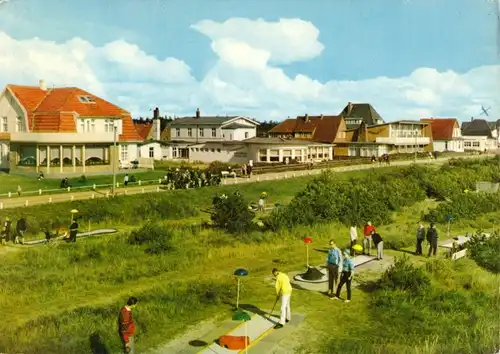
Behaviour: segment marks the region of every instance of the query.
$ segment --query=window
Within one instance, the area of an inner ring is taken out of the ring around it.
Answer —
[[[176,128],[175,131],[176,129],[176,137],[180,137],[180,128]]]
[[[464,146],[467,147],[471,147],[472,145],[472,143],[470,142],[464,142]]]
[[[91,127],[91,132],[95,132],[95,119],[93,119],[90,121]]]
[[[188,128],[187,131],[188,137],[192,137],[192,128]]]
[[[106,120],[104,121],[105,123],[105,132],[110,133],[108,132],[113,132],[113,128],[114,124],[113,120]]]
[[[247,133],[246,131],[244,134],[245,139],[248,139],[249,135],[248,131]]]
[[[87,127],[86,131],[89,132],[90,132],[90,120],[86,120],[86,127]]]
[[[259,157],[259,162],[266,162],[267,160],[267,149],[259,149],[258,155]]]
[[[177,147],[173,147],[172,150],[172,158],[177,158],[178,154],[178,149]]]
[[[221,151],[221,149],[219,148],[217,148],[217,152],[220,153]]]
[[[123,161],[128,161],[128,145],[120,145],[120,160]]]
[[[154,158],[154,147],[150,147],[149,150],[149,156],[150,158]]]
[[[216,128],[212,128],[211,130],[211,134],[214,139],[216,136]]]
[[[480,143],[478,142],[473,142],[472,146],[475,147],[479,147],[480,145]]]
[[[2,117],[1,125],[0,127],[0,131],[7,132],[8,130],[8,124],[7,117]]]
[[[279,150],[270,150],[270,162],[279,162]]]
[[[85,103],[87,104],[91,103],[95,103],[95,99],[93,97],[89,96],[78,96],[79,99],[81,103]]]
[[[203,128],[199,128],[199,137],[204,137],[204,129]]]
[[[17,117],[16,120],[16,131],[18,132],[22,132],[23,130],[22,120],[21,117]]]

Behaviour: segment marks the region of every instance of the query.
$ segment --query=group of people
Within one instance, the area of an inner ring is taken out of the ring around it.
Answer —
[[[376,256],[377,260],[382,260],[384,255],[383,250],[384,244],[383,239],[380,234],[376,231],[376,227],[369,221],[364,225],[363,232],[363,238],[362,242],[363,254],[370,256],[371,254],[372,245],[374,245],[377,251],[377,255]],[[352,225],[349,230],[350,236],[350,250],[351,254],[356,255],[356,247],[358,240],[358,233],[356,225]]]
[[[22,217],[16,222],[15,233],[12,232],[12,222],[9,217],[6,217],[2,224],[0,235],[1,239],[1,244],[6,246],[7,242],[12,242],[15,244],[24,244],[24,235],[28,229],[28,225],[26,219]]]
[[[187,170],[189,169],[182,170],[178,168],[174,169],[169,167],[163,179],[162,184],[171,189],[180,189],[197,188],[211,186],[216,186],[221,184],[222,180],[221,174],[214,174],[207,170],[203,171],[194,169]]]
[[[436,256],[437,252],[438,243],[438,239],[439,235],[434,223],[430,223],[428,230],[426,231],[422,223],[420,223],[417,229],[416,240],[416,248],[415,255],[422,255],[423,253],[422,248],[422,244],[426,239],[429,245],[429,248],[427,256],[430,257],[431,255]]]

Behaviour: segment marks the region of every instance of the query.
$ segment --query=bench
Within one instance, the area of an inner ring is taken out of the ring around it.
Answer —
[[[236,178],[236,172],[232,171],[231,172],[227,171],[221,171],[221,176],[224,178],[231,177]]]

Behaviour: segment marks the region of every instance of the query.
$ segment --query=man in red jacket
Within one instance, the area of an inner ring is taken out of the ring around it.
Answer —
[[[134,297],[130,297],[128,300],[126,305],[121,308],[119,316],[119,334],[121,338],[123,345],[123,349],[124,353],[134,354],[134,346],[135,324],[132,315],[132,310],[136,305],[138,300]]]
[[[363,254],[368,255],[370,255],[372,244],[372,237],[371,235],[372,231],[376,232],[376,229],[369,220],[364,227],[363,251]]]

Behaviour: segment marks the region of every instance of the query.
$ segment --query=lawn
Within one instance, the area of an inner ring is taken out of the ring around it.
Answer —
[[[24,194],[28,192],[38,192],[39,188],[43,191],[50,190],[59,189],[61,180],[48,178],[38,181],[36,177],[30,177],[19,175],[3,173],[0,172],[0,195],[10,192],[15,195],[18,186],[21,186]],[[73,188],[86,187],[90,187],[94,185],[111,185],[113,182],[113,175],[89,175],[84,178],[80,177],[75,177],[69,178],[70,184]],[[135,176],[137,180],[147,181],[148,180],[155,180],[161,178],[165,175],[165,171],[152,171],[135,173],[131,171],[124,172],[120,171],[116,176],[116,182],[123,183],[124,176],[128,173],[131,176]]]
[[[276,232],[253,232],[247,235],[230,235],[222,231],[201,227],[199,220],[208,217],[199,210],[209,207],[214,193],[230,192],[236,189],[232,186],[178,191],[147,199],[152,203],[159,197],[164,204],[170,200],[193,208],[181,209],[174,204],[158,209],[159,204],[147,204],[134,196],[115,199],[99,225],[119,228],[121,233],[100,238],[80,240],[76,243],[29,248],[13,247],[2,248],[2,262],[0,304],[6,321],[1,324],[0,352],[47,353],[89,353],[89,339],[98,337],[112,353],[119,352],[119,341],[116,331],[116,315],[128,296],[135,295],[140,301],[135,313],[138,331],[136,344],[138,353],[159,345],[186,331],[191,326],[213,316],[228,317],[231,309],[226,303],[235,301],[236,285],[230,274],[236,267],[246,267],[251,275],[242,284],[242,302],[270,309],[275,299],[273,289],[264,279],[277,264],[284,271],[303,270],[305,252],[302,240],[306,235],[312,237],[315,246],[322,247],[332,237],[342,246],[348,242],[348,227],[333,221]],[[319,293],[295,290],[292,301],[293,311],[307,315],[303,328],[287,343],[300,353],[491,353],[499,343],[497,334],[500,329],[497,316],[499,278],[478,267],[472,260],[465,259],[452,263],[446,259],[432,260],[410,256],[408,267],[420,264],[431,282],[423,295],[410,297],[403,291],[385,289],[355,290],[351,304],[330,301]],[[385,241],[409,245],[401,251],[386,250],[386,255],[401,256],[409,249],[422,213],[437,206],[436,202],[423,201],[394,212],[392,223],[378,227]],[[270,195],[270,203],[290,201],[312,177],[294,179],[242,185],[237,187],[248,199],[255,200],[263,190]],[[491,215],[486,214],[473,220],[456,220],[452,226],[452,233],[493,228]],[[143,244],[130,244],[129,232],[144,224],[149,219],[157,229],[147,226],[139,233]],[[23,209],[29,218],[47,219],[41,206]],[[311,264],[324,263],[324,253],[311,252]],[[102,205],[81,203],[78,208],[88,214]],[[340,180],[363,175],[366,171],[335,174]],[[367,283],[380,275],[359,274],[358,282]],[[53,214],[60,214],[70,205],[51,206]],[[18,210],[0,210],[0,217],[18,215]],[[158,239],[148,240],[156,231],[166,243],[159,243]],[[445,239],[446,225],[439,224],[441,239]],[[372,173],[385,174],[390,168]]]

